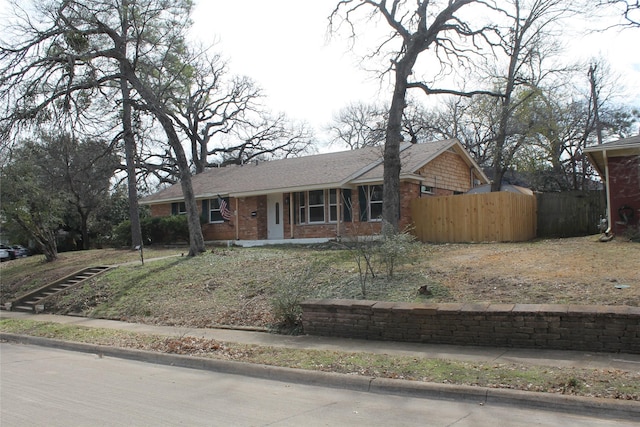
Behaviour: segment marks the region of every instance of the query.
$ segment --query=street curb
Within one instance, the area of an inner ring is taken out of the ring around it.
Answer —
[[[277,381],[344,389],[371,393],[454,401],[462,401],[484,405],[514,406],[525,408],[558,411],[582,415],[592,415],[601,417],[626,419],[636,421],[640,418],[640,402],[564,395],[516,390],[445,384],[372,377],[280,367],[243,362],[211,359],[194,356],[179,355],[134,349],[121,348],[0,332],[0,340],[18,343],[94,354],[143,362],[223,373]]]

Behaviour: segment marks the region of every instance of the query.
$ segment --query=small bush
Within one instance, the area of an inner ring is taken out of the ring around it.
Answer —
[[[169,244],[188,241],[189,238],[187,218],[183,215],[174,215],[165,217],[149,217],[141,219],[141,228],[143,241],[147,244]],[[121,246],[131,246],[131,222],[128,220],[122,222],[114,228],[112,241],[114,245]]]
[[[409,231],[407,230],[401,232],[384,232],[382,242],[377,249],[377,254],[381,264],[385,267],[387,278],[393,278],[395,269],[401,265],[410,263],[415,261],[420,249],[420,245]]]
[[[322,263],[312,263],[302,266],[299,270],[284,275],[275,286],[275,292],[271,304],[276,322],[275,326],[279,333],[283,333],[296,334],[302,332],[302,326],[301,317],[302,313],[301,302],[305,299],[309,298],[313,295],[314,284],[320,272],[324,268]]]

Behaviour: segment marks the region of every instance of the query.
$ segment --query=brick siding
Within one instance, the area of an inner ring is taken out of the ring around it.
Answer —
[[[205,241],[226,240],[260,240],[267,239],[267,196],[255,196],[237,199],[237,216],[232,221],[218,224],[205,223],[202,227]],[[330,238],[377,234],[381,231],[381,222],[359,222],[360,209],[357,188],[353,188],[352,197],[352,222],[341,222],[339,228],[337,223],[314,224],[293,224],[293,233],[291,232],[290,205],[293,199],[291,193],[284,193],[283,198],[284,202],[283,211],[284,238]],[[451,195],[456,191],[466,191],[471,189],[469,168],[460,155],[454,152],[446,151],[420,170],[419,174],[424,177],[423,184],[434,187],[434,195]],[[411,201],[423,196],[420,191],[420,183],[416,181],[402,181],[400,185],[400,230],[406,229],[412,225],[411,210]],[[151,216],[171,216],[171,203],[151,205]],[[232,211],[236,211],[236,198],[229,198],[229,206]]]
[[[361,300],[309,300],[302,303],[302,321],[305,334],[376,340],[459,345],[489,346],[631,353],[640,354],[640,308],[624,306],[535,305],[531,304],[491,304],[487,303],[467,304],[426,304],[381,302]]]

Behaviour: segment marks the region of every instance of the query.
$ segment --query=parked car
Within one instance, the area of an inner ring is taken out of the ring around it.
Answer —
[[[30,250],[25,247],[21,245],[14,245],[11,247],[14,251],[16,259],[17,258],[30,256]]]
[[[4,261],[11,260],[16,258],[15,251],[14,249],[8,246],[4,245],[0,245],[0,261]]]

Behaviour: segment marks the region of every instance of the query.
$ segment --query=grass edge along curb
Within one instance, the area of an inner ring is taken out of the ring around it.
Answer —
[[[0,340],[11,342],[94,354],[143,362],[223,373],[277,381],[344,389],[355,391],[433,399],[461,401],[483,405],[504,405],[565,412],[574,414],[634,420],[640,419],[640,404],[635,401],[629,401],[578,396],[572,396],[475,386],[455,385],[382,378],[272,366],[235,361],[211,359],[192,356],[170,354],[145,350],[121,348],[0,332]]]

